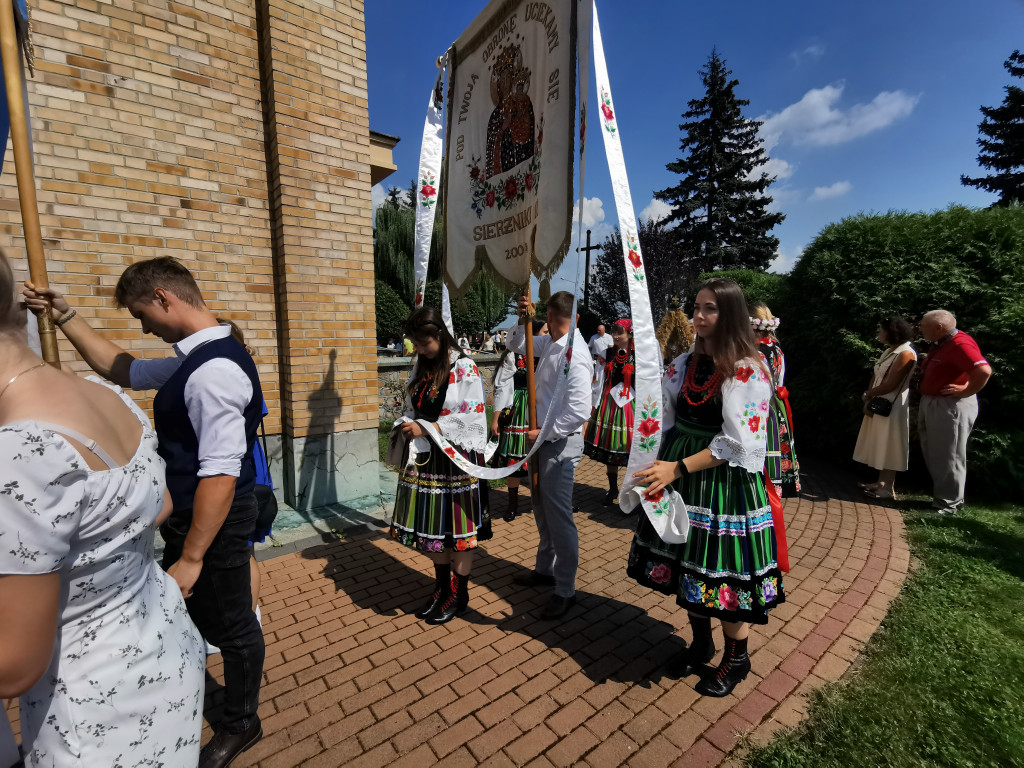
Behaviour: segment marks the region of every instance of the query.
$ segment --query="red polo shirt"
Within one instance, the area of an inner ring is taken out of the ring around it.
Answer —
[[[954,335],[928,354],[923,365],[920,390],[923,395],[940,395],[940,390],[951,384],[967,384],[969,372],[979,365],[988,364],[974,339],[962,331],[957,331]]]

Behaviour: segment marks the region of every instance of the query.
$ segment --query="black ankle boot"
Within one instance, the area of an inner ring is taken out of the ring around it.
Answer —
[[[441,565],[435,564],[435,586],[429,602],[426,606],[419,611],[415,613],[416,618],[423,619],[440,607],[447,597],[450,589],[451,577],[451,569],[449,564]]]
[[[506,522],[512,522],[518,514],[519,496],[517,487],[514,491],[510,490],[508,493],[508,507],[503,516],[503,520]]]
[[[738,684],[745,679],[751,669],[750,661],[747,651],[747,639],[737,640],[726,637],[725,655],[715,675],[698,683],[696,687],[697,692],[706,696],[721,698],[729,695]]]
[[[690,616],[690,622],[694,640],[686,649],[671,660],[668,665],[667,672],[671,677],[679,678],[688,676],[698,671],[712,660],[716,652],[711,630],[711,621],[707,618]]]
[[[463,576],[452,572],[450,590],[445,600],[433,611],[425,617],[426,623],[433,625],[443,624],[466,611],[468,606],[468,576]]]
[[[614,504],[616,499],[618,495],[618,490],[617,486],[610,488],[606,495],[604,502],[604,506],[610,506]]]

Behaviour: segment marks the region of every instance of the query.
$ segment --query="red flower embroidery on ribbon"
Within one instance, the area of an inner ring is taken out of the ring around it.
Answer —
[[[641,434],[645,437],[650,437],[657,433],[660,428],[660,424],[659,420],[652,418],[647,418],[640,422],[638,429]]]
[[[485,205],[488,207],[493,207],[495,203],[496,196],[494,190],[490,190],[486,193],[485,200]]]
[[[436,193],[436,189],[432,186],[428,184],[424,184],[421,189],[421,195],[425,198],[433,197]]]
[[[749,367],[745,367],[738,370],[736,376],[737,380],[746,383],[754,373],[753,369]]]
[[[567,362],[571,362],[572,355],[573,351],[573,347],[571,346],[567,349],[566,354],[566,360]]]
[[[664,488],[658,491],[653,493],[645,493],[644,496],[645,500],[654,503],[658,503],[664,496],[665,492]]]
[[[642,265],[642,261],[640,256],[637,252],[633,250],[628,250],[628,259],[634,266],[638,268]]]
[[[414,304],[418,306],[422,304],[423,298],[423,294],[421,293],[417,293],[415,297]]]
[[[516,360],[516,365],[517,369],[525,369],[526,365],[526,363],[525,358],[520,358]]]
[[[472,166],[470,173],[471,178],[475,180],[479,178],[481,172],[479,166]]]
[[[542,129],[538,132],[537,141],[538,146],[542,144],[544,135],[543,132],[543,128],[540,128]]]
[[[506,182],[504,188],[505,200],[511,200],[515,198],[518,192],[518,183],[514,177],[510,177]]]
[[[608,121],[614,120],[614,114],[612,109],[606,104],[602,104],[601,108],[604,118]]]
[[[454,449],[450,447],[446,447],[443,452],[451,458],[455,458],[456,453]]]
[[[525,178],[524,182],[527,191],[531,191],[533,187],[534,183],[534,173],[528,173]]]
[[[751,432],[755,434],[758,430],[761,422],[761,417],[757,416],[752,416],[748,421],[748,426]]]

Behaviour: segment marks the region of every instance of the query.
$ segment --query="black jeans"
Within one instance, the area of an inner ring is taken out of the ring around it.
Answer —
[[[225,521],[205,555],[201,573],[186,604],[190,616],[204,638],[219,648],[223,658],[225,684],[224,729],[231,733],[240,733],[256,721],[265,652],[264,636],[252,608],[249,557],[249,542],[257,516],[257,505],[253,493],[235,498]],[[192,516],[173,515],[160,529],[166,543],[162,566],[166,569],[180,558]]]

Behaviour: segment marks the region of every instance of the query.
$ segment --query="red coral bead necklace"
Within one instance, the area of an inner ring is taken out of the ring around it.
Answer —
[[[717,392],[719,383],[721,378],[717,370],[705,383],[700,385],[696,384],[696,369],[697,365],[695,361],[693,364],[688,365],[684,381],[683,393],[686,400],[691,406],[698,407],[708,402]],[[697,395],[703,394],[702,398],[695,402],[690,396],[691,392]]]

